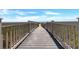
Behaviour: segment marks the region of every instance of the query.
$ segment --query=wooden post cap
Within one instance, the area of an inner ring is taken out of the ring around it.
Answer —
[[[0,18],[0,23],[2,19],[3,18]]]
[[[77,18],[78,20],[79,23],[79,17]]]

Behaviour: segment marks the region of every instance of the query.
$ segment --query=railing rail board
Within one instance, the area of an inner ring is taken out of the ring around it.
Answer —
[[[61,41],[61,42],[63,46],[63,47],[68,48],[79,48],[79,22],[48,22],[43,24],[42,24],[44,28],[46,28],[48,30],[53,34],[55,34],[57,40]],[[57,37],[58,37],[58,38],[57,39]],[[60,38],[60,39],[59,40],[59,38]]]
[[[6,49],[11,48],[16,44],[18,43],[16,42],[19,42],[23,36],[24,36],[28,33],[33,29],[37,27],[38,25],[38,23],[34,23],[24,22],[10,22],[12,23],[8,22],[6,23],[2,23],[2,27],[1,25],[2,30],[3,40],[4,41],[3,44],[3,48],[8,48]]]

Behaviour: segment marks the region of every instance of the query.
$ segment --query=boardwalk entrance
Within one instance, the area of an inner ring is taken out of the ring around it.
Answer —
[[[32,48],[36,49],[41,48],[39,49],[44,48],[42,49],[46,48],[50,49],[50,48],[54,49],[58,49],[57,45],[55,43],[46,30],[39,24],[39,27],[34,30],[22,43],[18,46],[18,49],[25,49]]]

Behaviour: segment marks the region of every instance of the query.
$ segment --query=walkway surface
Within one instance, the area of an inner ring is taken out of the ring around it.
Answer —
[[[46,30],[42,27],[41,26],[40,24],[39,27],[32,32],[22,43],[23,44],[19,44],[21,45],[17,48],[20,49],[58,49],[57,45],[55,43]]]

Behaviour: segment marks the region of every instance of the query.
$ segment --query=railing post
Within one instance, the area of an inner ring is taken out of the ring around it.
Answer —
[[[15,29],[15,38],[17,41],[18,43],[17,34],[18,36],[16,27],[17,26],[16,24]]]
[[[2,29],[1,25],[1,22],[2,18],[0,18],[0,49],[4,48],[3,47],[3,41],[2,34],[1,27]]]
[[[78,25],[77,23],[78,31],[78,49],[79,47],[79,18],[77,18],[78,20]]]
[[[12,41],[13,37],[12,39],[12,28],[11,26],[10,37],[10,48],[13,46]]]
[[[29,23],[30,27],[30,32],[32,27],[31,25],[31,22]]]
[[[6,30],[6,49],[8,49],[8,37],[9,39],[8,35],[9,33],[8,32],[8,28],[6,28],[7,32]]]

